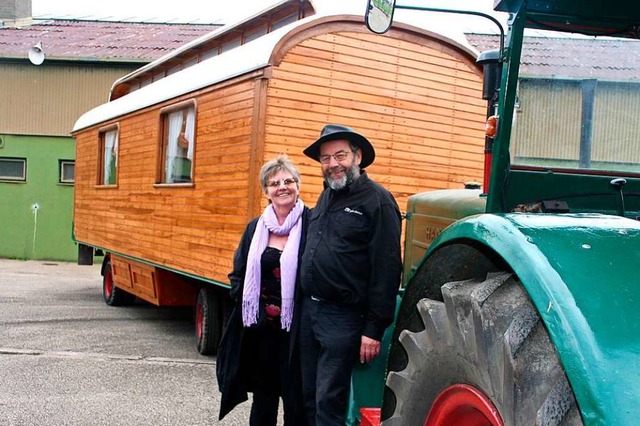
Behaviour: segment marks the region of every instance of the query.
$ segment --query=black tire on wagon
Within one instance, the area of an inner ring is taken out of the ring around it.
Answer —
[[[135,295],[131,294],[120,288],[115,286],[111,262],[107,261],[105,264],[103,274],[103,297],[107,305],[112,306],[124,306],[132,304],[135,300]]]
[[[224,314],[220,294],[213,288],[204,286],[199,289],[195,307],[195,320],[197,348],[198,352],[203,355],[216,355],[223,330]]]

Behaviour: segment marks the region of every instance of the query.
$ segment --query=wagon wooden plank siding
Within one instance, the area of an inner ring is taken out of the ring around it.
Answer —
[[[376,149],[377,159],[367,172],[392,192],[402,209],[411,194],[431,189],[463,187],[464,182],[482,180],[485,106],[482,96],[482,76],[473,52],[447,38],[399,23],[385,37],[368,33],[358,15],[309,16],[129,93],[91,111],[79,119],[73,134],[77,142],[74,225],[75,239],[84,247],[102,248],[109,255],[114,286],[156,304],[185,299],[188,288],[196,287],[194,295],[204,288],[226,288],[234,251],[247,221],[260,213],[267,203],[257,178],[262,163],[280,153],[287,153],[302,172],[302,199],[312,207],[322,189],[319,165],[301,154],[326,123],[339,123],[353,127],[370,138]],[[174,154],[167,140],[179,133],[186,141],[184,157],[169,160]],[[169,162],[176,161],[188,171],[177,182],[169,179]],[[111,163],[117,157],[115,178],[104,175]],[[116,83],[113,93],[128,92]],[[108,137],[117,132],[117,145]],[[163,288],[182,285],[181,291]],[[170,120],[177,113],[176,129]]]
[[[193,186],[177,187],[155,185],[157,153],[161,131],[159,112],[161,105],[116,120],[120,129],[118,176],[117,186],[96,186],[98,128],[77,135],[76,204],[74,221],[77,240],[159,265],[224,282],[231,265],[231,255],[238,241],[237,233],[246,223],[246,208],[252,184],[247,178],[252,162],[251,142],[255,79],[244,79],[219,90],[206,90],[196,96],[197,127]],[[183,99],[193,99],[192,94]]]
[[[265,149],[270,156],[284,151],[292,156],[297,155],[317,136],[318,130],[326,122],[348,123],[372,139],[377,152],[376,162],[369,168],[369,173],[389,188],[403,207],[408,196],[423,190],[461,187],[466,180],[481,180],[482,126],[486,109],[479,93],[481,76],[468,56],[440,40],[407,31],[392,30],[391,37],[380,38],[363,30],[359,22],[326,24],[310,30],[320,34],[304,39],[287,51],[278,65],[274,66],[268,92]],[[316,200],[320,187],[304,185],[302,195],[305,200]],[[318,166],[313,164],[310,169],[303,169],[305,182],[318,182]],[[299,162],[307,164],[309,160],[299,157]]]

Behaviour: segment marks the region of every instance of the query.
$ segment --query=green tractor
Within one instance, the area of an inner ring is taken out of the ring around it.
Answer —
[[[423,426],[481,425],[502,426],[539,425],[640,425],[640,40],[640,2],[624,0],[495,0],[494,9],[509,14],[505,41],[497,51],[480,54],[479,61],[486,60],[498,84],[486,79],[488,108],[485,181],[480,189],[445,190],[419,194],[410,199],[407,210],[403,288],[387,360],[381,412],[382,425]],[[369,0],[366,23],[372,31],[383,34],[391,27],[394,11],[425,8],[396,5],[394,0]],[[376,423],[364,413],[361,425]]]

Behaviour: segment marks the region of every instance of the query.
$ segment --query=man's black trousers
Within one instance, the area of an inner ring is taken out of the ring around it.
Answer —
[[[305,297],[302,304],[302,316],[300,326],[300,352],[301,358],[303,395],[309,426],[344,426],[347,413],[352,371],[359,357],[364,318],[361,308],[351,305],[344,305],[329,303]]]

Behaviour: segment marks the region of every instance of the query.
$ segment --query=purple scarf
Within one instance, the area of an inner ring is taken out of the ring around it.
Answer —
[[[301,218],[304,207],[303,201],[298,200],[282,225],[279,225],[272,203],[268,205],[258,220],[255,232],[252,238],[248,254],[243,293],[242,311],[244,327],[248,327],[257,322],[261,281],[261,268],[260,263],[262,254],[267,246],[270,232],[280,236],[289,235],[280,258],[281,282],[281,295],[282,299],[281,312],[281,323],[282,329],[290,330],[293,313],[293,302],[298,260],[298,254],[301,236],[302,222]]]

